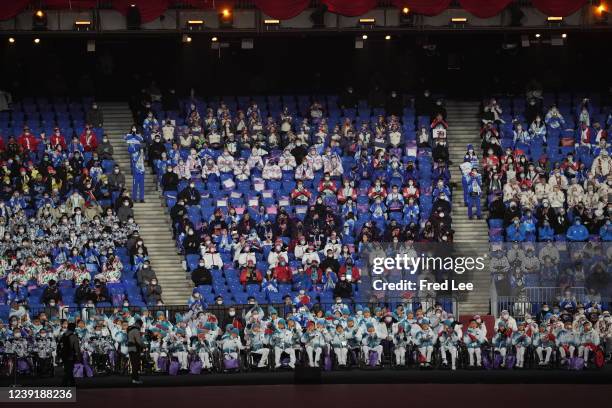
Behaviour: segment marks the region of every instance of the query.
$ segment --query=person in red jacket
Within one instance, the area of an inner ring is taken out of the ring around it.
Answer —
[[[242,269],[240,277],[240,282],[244,287],[245,292],[246,290],[246,284],[257,284],[261,285],[263,278],[261,272],[257,270],[253,261],[254,260],[248,260],[246,267]]]
[[[348,179],[344,179],[342,187],[338,190],[337,197],[339,204],[344,204],[349,197],[355,202],[357,198],[357,190],[354,186],[354,183]]]
[[[326,195],[336,195],[337,188],[335,182],[331,180],[330,174],[325,174],[324,179],[319,182],[318,189],[319,193],[320,193],[325,196]]]
[[[96,150],[98,145],[96,133],[90,128],[88,126],[80,136],[80,141],[84,148],[85,152],[91,152]]]
[[[18,137],[17,142],[23,151],[36,152],[38,142],[36,138],[30,131],[29,127],[25,126],[22,134]]]
[[[292,202],[296,205],[307,205],[312,195],[312,194],[308,189],[303,186],[303,180],[297,180],[296,187],[292,190],[291,195]]]
[[[353,259],[349,257],[346,261],[344,265],[340,267],[338,274],[339,278],[345,277],[352,282],[359,283],[361,279],[360,272],[359,268],[353,265]],[[347,278],[350,276],[350,279]]]
[[[54,150],[57,145],[61,145],[63,151],[67,147],[66,143],[65,138],[61,133],[60,129],[58,127],[54,127],[54,132],[50,139],[50,143],[52,148],[53,148]]]
[[[291,283],[293,274],[291,268],[287,264],[285,257],[280,257],[277,265],[274,269],[273,274],[274,278],[281,283]]]
[[[319,267],[319,262],[316,260],[312,260],[310,264],[305,271],[305,274],[310,278],[313,285],[321,284],[322,282],[322,271]]]

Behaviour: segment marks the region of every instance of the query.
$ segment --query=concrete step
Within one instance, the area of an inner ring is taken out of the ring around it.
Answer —
[[[467,101],[448,101],[447,108],[447,120],[449,124],[448,135],[450,159],[453,163],[451,180],[457,183],[457,187],[454,191],[452,208],[453,228],[455,232],[454,239],[454,245],[465,246],[468,252],[470,247],[474,251],[478,251],[482,248],[488,248],[488,228],[485,220],[469,219],[467,215],[467,209],[464,205],[461,182],[461,173],[458,165],[463,162],[466,146],[471,143],[477,150],[481,143],[479,117],[479,103]],[[466,294],[465,298],[460,303],[460,314],[489,313],[489,286],[490,278],[488,272],[470,275],[469,280],[475,284],[475,290]],[[482,207],[485,208],[484,201]]]
[[[145,178],[145,203],[135,203],[134,208],[135,219],[139,223],[141,234],[147,247],[152,266],[155,271],[163,291],[162,297],[166,305],[179,304],[185,304],[192,291],[192,282],[186,279],[186,275],[182,265],[183,257],[178,255],[172,235],[171,224],[167,211],[160,199],[160,194],[156,189],[156,180],[152,174],[147,174]],[[133,124],[133,118],[127,103],[106,103],[101,105],[104,112],[107,124],[105,129],[115,150],[115,159],[125,175],[128,186],[132,181],[130,166],[130,157],[127,151],[127,146],[123,138]]]

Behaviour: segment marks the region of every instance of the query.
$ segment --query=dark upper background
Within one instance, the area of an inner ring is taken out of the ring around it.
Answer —
[[[458,33],[430,35],[427,42],[438,45],[432,56],[422,48],[423,36],[404,35],[385,42],[382,34],[371,34],[363,49],[355,49],[355,36],[304,36],[255,38],[255,49],[242,51],[239,38],[229,39],[230,47],[219,51],[210,49],[210,35],[194,35],[193,43],[183,44],[179,35],[151,37],[104,36],[96,38],[96,53],[86,53],[86,38],[44,36],[40,44],[34,45],[31,37],[19,37],[13,46],[4,38],[0,45],[0,86],[18,97],[22,95],[67,95],[94,94],[101,99],[116,99],[134,92],[154,78],[163,87],[174,87],[183,95],[192,86],[199,95],[224,95],[304,93],[333,93],[350,83],[365,96],[375,83],[386,89],[412,92],[425,86],[448,95],[483,96],[490,90],[514,93],[522,92],[525,83],[532,78],[539,80],[547,90],[578,90],[607,91],[612,84],[612,33],[571,32],[563,47],[544,44],[521,48],[519,35]],[[501,48],[504,41],[518,43],[518,48],[508,51]]]

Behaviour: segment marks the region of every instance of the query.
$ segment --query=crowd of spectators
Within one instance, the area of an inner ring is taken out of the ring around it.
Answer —
[[[15,101],[8,111],[0,112],[0,175],[2,182],[0,193],[0,318],[7,318],[9,307],[25,305],[32,311],[63,306],[93,305],[102,306],[155,303],[160,297],[146,297],[146,286],[139,287],[135,274],[148,264],[146,250],[133,217],[132,200],[125,190],[125,177],[113,160],[114,149],[103,130],[104,119],[101,109],[91,100],[68,102],[60,100],[51,103],[44,98]]]
[[[338,96],[303,96],[229,97],[206,100],[195,98],[157,102],[145,91],[131,104],[143,132],[137,136],[146,142],[147,158],[168,205],[177,246],[185,256],[185,266],[200,293],[211,303],[217,295],[242,305],[250,294],[260,302],[278,303],[284,295],[302,293],[329,303],[335,295],[345,298],[358,298],[363,262],[360,256],[375,242],[452,242],[450,169],[444,105],[427,91],[418,97],[414,108],[406,106],[397,94],[393,93],[387,109],[370,108],[365,101],[360,101],[350,89]]]
[[[573,286],[585,296],[597,297],[606,309],[609,303],[611,270],[610,264],[612,233],[611,217],[612,213],[612,167],[611,148],[607,140],[612,127],[612,110],[593,99],[565,94],[547,94],[537,90],[525,96],[491,98],[483,103],[481,119],[482,157],[469,145],[462,167],[467,194],[476,191],[473,201],[485,200],[488,211],[489,236],[493,249],[493,270],[499,294],[518,296],[521,301],[530,305],[538,294],[534,291],[526,291],[528,287],[557,288],[557,296]]]

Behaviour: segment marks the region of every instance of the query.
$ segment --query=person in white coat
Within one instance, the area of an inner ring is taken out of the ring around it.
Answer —
[[[216,250],[216,245],[211,243],[208,247],[202,246],[201,255],[204,262],[204,266],[209,270],[214,269],[223,269],[223,261],[220,255]]]

